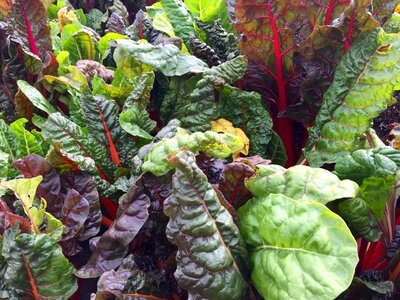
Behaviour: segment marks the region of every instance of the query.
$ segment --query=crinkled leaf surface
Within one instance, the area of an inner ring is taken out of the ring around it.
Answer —
[[[363,149],[357,150],[339,160],[335,165],[333,173],[342,179],[350,179],[360,184],[362,183],[363,179],[373,176],[375,177],[384,178],[390,175],[394,175],[400,165],[400,151],[389,147],[380,147],[372,149],[366,150]]]
[[[378,224],[378,219],[373,214],[371,209],[367,202],[360,197],[357,197],[352,199],[348,199],[338,204],[338,214],[343,218],[355,237],[362,237],[370,242],[374,242],[378,241],[381,236],[381,231]]]
[[[221,117],[230,120],[234,126],[242,129],[250,139],[250,155],[259,155],[268,158],[265,154],[272,135],[272,120],[268,112],[265,108],[260,95],[254,92],[248,92],[229,86],[225,86],[219,93],[218,112]]]
[[[30,52],[39,57],[44,58],[45,54],[52,49],[51,43],[50,32],[47,26],[47,13],[45,8],[40,0],[13,0],[12,3],[8,20],[10,27],[11,35],[18,40],[22,40],[23,44],[30,50]]]
[[[188,291],[190,298],[207,298],[240,299],[247,287],[240,268],[245,261],[246,250],[242,241],[237,227],[228,211],[222,207],[214,191],[204,175],[196,164],[194,155],[188,151],[181,151],[175,156],[174,161],[177,170],[173,178],[173,193],[164,203],[164,213],[170,217],[166,232],[169,241],[179,247],[176,258],[178,266],[175,275],[179,285]]]
[[[325,204],[336,199],[347,198],[352,198],[358,195],[359,190],[359,186],[354,182],[350,180],[341,180],[335,175],[325,169],[317,168],[312,168],[307,166],[299,165],[286,169],[277,165],[257,166],[257,174],[245,181],[246,187],[251,191],[254,196],[259,197],[266,196],[270,194],[282,194],[293,199],[302,199],[316,201]]]
[[[16,234],[16,228],[11,228],[4,234],[2,253],[7,263],[7,265],[4,276],[4,282],[16,299],[27,297],[31,299],[64,299],[70,297],[77,289],[76,279],[73,274],[74,270],[72,263],[67,260],[63,255],[60,246],[50,236],[43,234]]]
[[[182,38],[187,46],[189,46],[189,36],[196,36],[195,24],[194,20],[186,5],[184,4],[182,0],[160,0],[164,12],[174,28],[175,33]]]
[[[119,40],[118,45],[114,53],[114,60],[116,61],[118,69],[124,72],[126,69],[128,73],[133,68],[143,68],[143,64],[146,71],[150,71],[156,69],[168,76],[179,76],[188,73],[201,73],[208,70],[208,66],[201,60],[193,56],[189,56],[181,53],[179,49],[175,46],[170,44],[164,45],[157,45],[155,46],[145,42],[137,42],[130,40]]]
[[[197,83],[189,98],[178,106],[178,110],[175,115],[182,123],[182,127],[186,128],[193,132],[196,131],[204,131],[210,128],[209,122],[214,119],[217,119],[216,88],[221,88],[226,84],[232,84],[243,77],[248,62],[244,56],[239,56],[218,66],[212,68],[204,72],[202,78]]]
[[[265,197],[256,198],[248,202],[238,211],[240,220],[240,231],[247,245],[251,248],[252,274],[252,279],[259,293],[266,299],[281,299],[285,298],[308,299],[333,299],[346,289],[350,285],[358,259],[356,242],[343,220],[323,205],[314,201],[294,200],[283,195],[271,194]]]
[[[134,184],[128,191],[121,204],[122,209],[118,218],[113,223],[109,229],[102,235],[97,243],[94,251],[86,265],[76,272],[76,275],[82,278],[93,278],[98,277],[103,273],[119,266],[124,258],[128,251],[128,246],[135,237],[149,216],[148,211],[150,204],[150,199],[144,192],[141,186]]]
[[[153,147],[145,157],[142,167],[142,172],[150,172],[157,176],[161,176],[174,168],[173,164],[168,161],[168,155],[177,153],[182,147],[186,147],[191,151],[195,153],[202,151],[210,157],[225,158],[243,147],[243,143],[240,138],[229,134],[220,134],[212,131],[202,132],[196,132],[192,134],[187,133],[185,130],[180,129],[178,133],[172,138],[162,140]]]
[[[399,70],[400,55],[398,50],[400,46],[400,36],[396,34],[387,34],[381,29],[372,32],[349,49],[336,70],[334,81],[325,94],[322,106],[316,120],[316,124],[310,131],[310,136],[304,152],[311,166],[319,166],[328,162],[335,162],[350,152],[362,147],[364,135],[371,126],[371,121],[387,108],[392,102],[392,95],[394,91],[400,89],[400,74]]]

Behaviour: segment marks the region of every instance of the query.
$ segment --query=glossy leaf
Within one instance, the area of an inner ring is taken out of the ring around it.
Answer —
[[[210,129],[209,121],[216,119],[218,114],[217,110],[216,95],[215,90],[221,88],[226,84],[232,84],[243,77],[247,63],[247,61],[244,56],[239,56],[218,66],[212,68],[204,72],[202,78],[196,84],[195,88],[190,95],[189,99],[179,105],[176,115],[181,121],[183,127],[188,129],[193,132],[196,131],[204,131]]]
[[[350,49],[337,68],[334,81],[324,96],[323,104],[316,120],[316,124],[310,131],[310,136],[304,153],[311,166],[319,166],[324,163],[337,161],[348,153],[363,147],[364,134],[369,130],[371,121],[389,106],[392,102],[392,93],[400,88],[400,80],[398,68],[400,56],[397,50],[400,46],[400,36],[393,34],[386,34],[381,30],[375,30],[366,36]],[[348,72],[350,67],[352,71]]]
[[[335,19],[339,17],[348,6],[352,0],[326,0],[315,2],[317,1],[309,0],[307,1],[309,13],[309,18],[310,22],[313,27],[319,25],[331,25]]]
[[[122,210],[118,218],[113,223],[109,229],[102,235],[96,245],[96,248],[86,265],[76,272],[76,275],[82,278],[94,278],[99,276],[106,271],[112,270],[120,265],[128,251],[128,247],[148,218],[148,208],[150,204],[150,200],[144,192],[142,187],[135,184],[128,190],[121,204]]]
[[[342,219],[321,204],[313,201],[304,201],[294,200],[281,194],[270,194],[270,195],[254,199],[246,203],[238,212],[240,220],[240,231],[247,245],[251,248],[252,274],[252,279],[258,291],[265,299],[295,298],[300,299],[334,299],[349,286],[353,278],[355,267],[358,261],[357,245],[350,231]],[[324,202],[321,198],[319,202]]]
[[[396,181],[396,175],[390,175],[385,178],[369,177],[363,180],[363,182],[360,187],[360,194],[363,199],[367,202],[373,212],[379,220],[383,217],[385,206],[392,188]]]
[[[221,206],[216,194],[208,182],[206,177],[196,165],[194,155],[187,151],[181,151],[173,158],[177,170],[173,178],[173,193],[164,203],[164,213],[170,217],[166,232],[168,239],[174,244],[178,246],[177,261],[178,266],[175,275],[179,285],[189,292],[189,298],[213,298],[217,297],[233,299],[241,299],[247,285],[240,270],[246,251],[238,230],[229,212]],[[199,281],[199,273],[204,280]]]
[[[8,21],[11,26],[9,30],[12,30],[12,36],[18,40],[21,39],[26,47],[35,55],[43,58],[47,51],[51,51],[52,47],[51,43],[50,32],[47,26],[47,13],[45,8],[40,0],[13,0],[8,18]]]
[[[3,241],[2,254],[7,262],[7,266],[3,277],[6,287],[10,290],[10,294],[17,298],[21,298],[28,297],[36,300],[48,298],[64,299],[69,297],[76,291],[77,287],[76,279],[73,275],[74,267],[63,255],[60,246],[50,236],[43,234],[27,234],[23,233],[16,235],[16,228],[11,228],[5,233]]]
[[[137,103],[133,103],[132,106],[127,107],[126,110],[121,113],[119,117],[119,122],[121,126],[125,131],[134,136],[138,136],[150,140],[154,138],[149,134],[156,126],[156,122],[150,119],[148,114],[146,110],[140,107]]]
[[[259,155],[269,159],[270,157],[265,156],[272,134],[272,120],[269,115],[268,111],[264,107],[264,105],[260,95],[254,92],[248,92],[229,86],[225,86],[219,93],[218,111],[220,116],[231,121],[235,127],[238,127],[242,129],[250,139],[250,155]]]
[[[355,237],[362,237],[367,240],[371,242],[377,242],[381,236],[382,233],[379,227],[378,223],[378,219],[373,214],[369,205],[360,196],[355,198],[345,200],[338,205],[338,213],[345,221],[348,225],[352,232]]]
[[[194,20],[187,7],[181,0],[160,0],[164,12],[173,26],[176,34],[181,37],[185,43],[188,48],[189,46],[189,36],[196,36],[196,33]]]
[[[335,165],[334,173],[341,179],[350,179],[360,184],[361,184],[364,178],[367,178],[372,176],[382,178],[395,174],[400,166],[400,151],[389,147],[381,147],[379,148],[367,150],[360,149],[355,151],[339,160]]]
[[[116,61],[118,69],[124,72],[130,72],[134,75],[138,75],[140,73],[132,73],[134,68],[139,68],[145,71],[150,71],[156,69],[168,76],[179,76],[188,73],[201,73],[208,70],[208,66],[198,58],[182,54],[176,46],[170,44],[162,46],[154,46],[148,43],[142,42],[136,42],[129,40],[120,40],[114,54],[114,60]],[[143,64],[146,66],[141,66]]]
[[[25,81],[21,80],[20,79],[17,83],[19,88],[32,103],[34,106],[40,109],[49,114],[55,112],[56,112],[55,108],[51,105],[47,99],[34,87]]]
[[[257,175],[246,180],[245,183],[247,188],[251,191],[254,196],[259,197],[266,196],[270,194],[282,194],[293,199],[302,199],[319,202],[323,204],[339,199],[346,198],[352,198],[356,197],[359,191],[359,187],[355,182],[348,180],[341,180],[335,175],[325,169],[317,168],[312,168],[307,166],[299,165],[286,169],[277,165],[257,166]]]
[[[212,131],[208,131],[204,133],[200,132],[196,132],[192,134],[187,133],[185,130],[180,129],[174,137],[167,139],[163,139],[154,146],[145,157],[142,167],[142,172],[150,172],[157,176],[161,176],[174,168],[173,164],[168,161],[168,155],[177,153],[182,147],[185,147],[196,154],[200,151],[211,157],[224,158],[228,156],[242,148],[243,144],[240,138],[229,134],[219,134]]]
[[[255,173],[257,165],[266,165],[270,163],[270,161],[264,159],[259,156],[254,156],[252,157],[240,158],[226,165],[224,169],[224,177],[223,181],[219,184],[219,188],[224,195],[228,202],[236,208],[236,209],[243,205],[246,201],[252,198],[252,194],[246,187],[244,182],[246,178],[252,177]]]

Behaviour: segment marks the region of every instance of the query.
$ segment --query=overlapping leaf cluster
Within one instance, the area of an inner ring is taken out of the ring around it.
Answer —
[[[327,299],[359,293],[388,296],[400,289],[393,284],[399,278],[398,233],[398,211],[400,151],[382,142],[371,128],[372,120],[394,103],[393,93],[400,89],[399,76],[400,18],[394,1],[348,0],[292,1],[188,0],[131,1],[14,0],[0,2],[0,298],[113,299],[287,299]],[[374,254],[371,263],[366,254],[374,248],[386,251],[385,255]],[[370,275],[382,271],[381,277]],[[98,279],[96,289],[92,279]]]

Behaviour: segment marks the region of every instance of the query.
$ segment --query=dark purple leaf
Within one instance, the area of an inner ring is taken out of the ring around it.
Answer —
[[[82,228],[89,214],[89,204],[87,200],[79,193],[73,189],[69,189],[65,198],[61,214],[61,220],[65,227],[65,231],[63,235],[63,240],[67,240],[73,238]]]
[[[120,211],[119,217],[115,220],[111,226],[100,238],[96,245],[96,248],[86,265],[76,272],[76,276],[83,278],[94,278],[99,276],[106,271],[112,270],[120,265],[128,251],[128,247],[148,218],[149,214],[148,209],[150,205],[150,199],[144,192],[142,187],[134,183],[129,189],[121,203],[122,211]]]
[[[254,157],[240,158],[233,162],[226,165],[224,172],[225,177],[224,181],[219,184],[219,188],[227,200],[229,204],[233,206],[237,209],[241,206],[248,200],[253,197],[249,190],[245,187],[244,183],[244,179],[251,177],[255,174],[255,167],[258,165],[265,165],[270,163],[270,161],[266,160],[259,156],[252,156]]]
[[[224,172],[226,160],[215,158],[211,158],[202,153],[196,157],[196,162],[197,164],[206,176],[207,176],[209,183],[214,184],[218,183],[224,180]]]

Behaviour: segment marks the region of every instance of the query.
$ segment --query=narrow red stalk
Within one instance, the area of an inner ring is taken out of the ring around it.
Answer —
[[[274,46],[274,51],[276,66],[276,77],[278,92],[278,110],[281,111],[285,110],[287,106],[287,102],[286,87],[284,78],[282,60],[282,56],[280,44],[279,35],[274,17],[269,2],[267,5],[269,19],[271,23],[271,27],[273,32]],[[277,132],[281,138],[285,146],[288,159],[286,165],[287,167],[295,165],[294,164],[293,133],[292,121],[288,119],[284,118],[279,118],[278,121]]]
[[[345,54],[351,45],[351,40],[354,29],[354,23],[353,23],[355,18],[354,15],[353,15],[350,21],[348,34],[345,41]]]
[[[111,226],[113,222],[112,220],[107,217],[103,215],[102,218],[101,222],[103,226],[107,227],[107,228],[111,227]]]
[[[367,250],[369,242],[363,239],[361,239],[361,241],[359,245],[358,253],[359,257],[359,262],[356,268],[358,274],[360,274],[364,271],[366,255]]]
[[[326,17],[325,21],[325,25],[329,25],[330,21],[333,8],[334,4],[334,2],[333,4],[334,0],[330,0],[330,1]]]
[[[115,219],[117,214],[118,206],[118,205],[113,202],[110,198],[100,198],[100,201],[112,219]]]
[[[33,54],[38,55],[39,55],[38,51],[34,37],[30,23],[28,18],[24,4],[24,3],[25,2],[20,0],[19,2],[22,12],[26,27],[27,31],[27,35],[29,43],[30,50]]]

